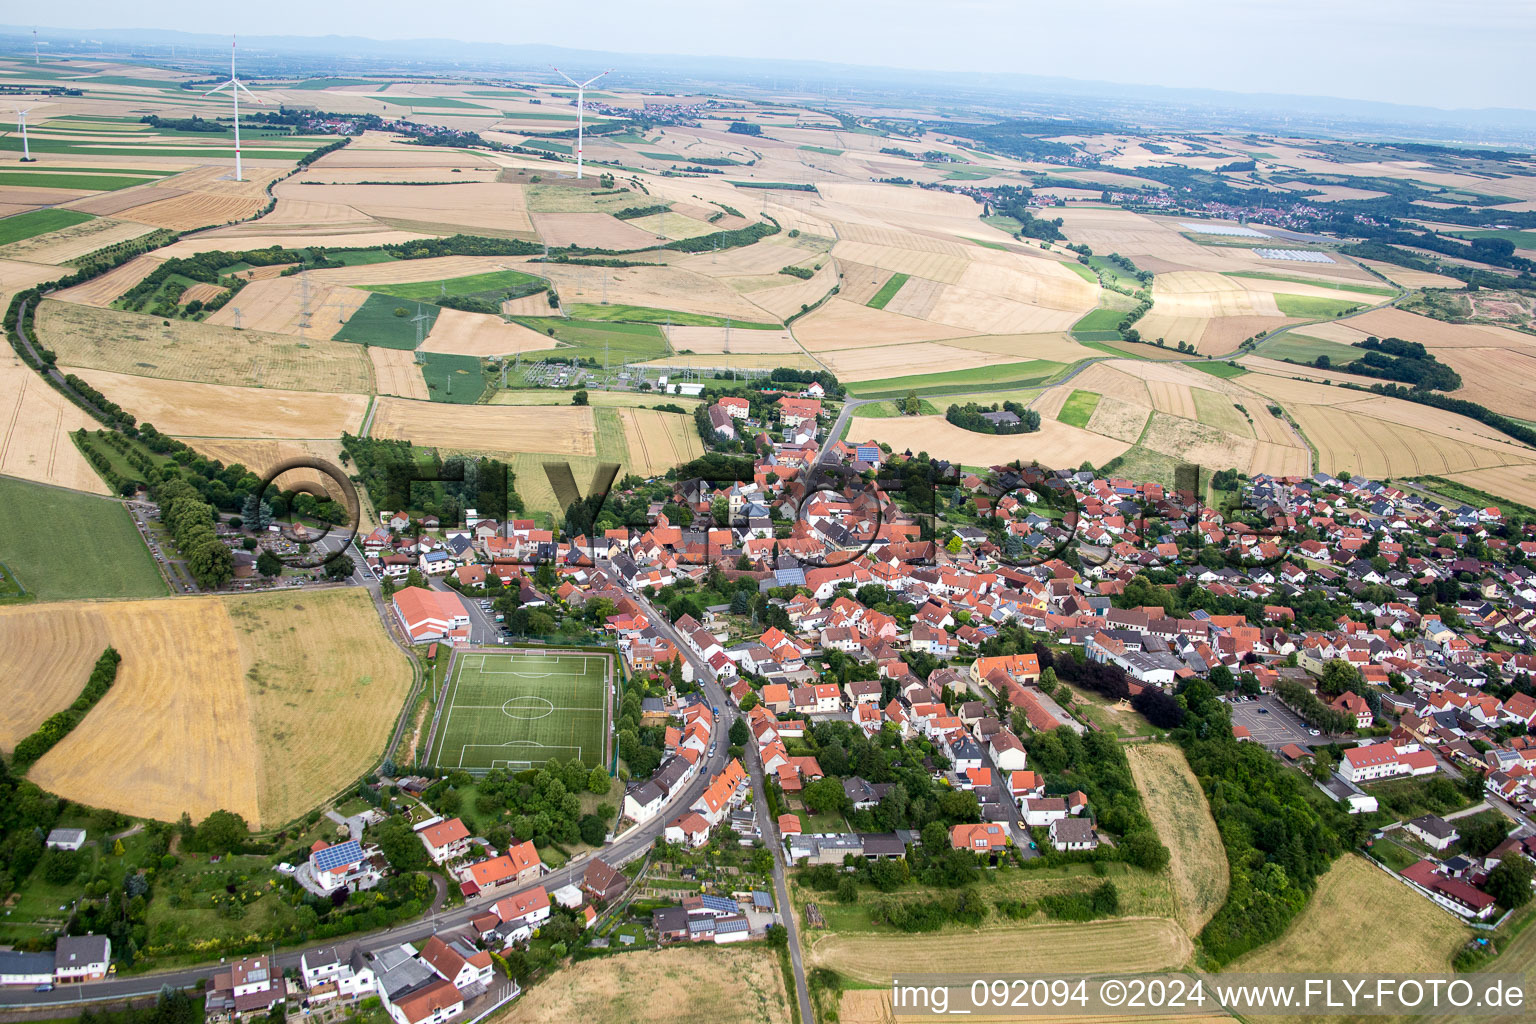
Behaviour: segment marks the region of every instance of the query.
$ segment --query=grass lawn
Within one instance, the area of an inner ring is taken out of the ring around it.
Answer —
[[[0,245],[22,240],[94,219],[92,215],[75,211],[56,209],[45,209],[26,212],[0,220]]]
[[[563,357],[604,359],[606,354],[610,364],[645,361],[666,355],[670,351],[661,328],[650,324],[622,323],[567,319],[560,317],[514,317],[515,321],[552,338],[552,348],[557,343],[563,346],[558,352],[550,353]]]
[[[396,261],[396,257],[383,249],[375,248],[353,250],[331,251],[326,252],[328,258],[347,266],[366,265]]]
[[[857,407],[852,414],[856,418],[894,418],[904,415],[898,408],[898,403],[894,401],[883,401],[867,405]],[[919,399],[919,415],[933,415],[938,414],[942,411],[932,403],[924,399]]]
[[[1330,282],[1278,273],[1257,271],[1230,271],[1223,274],[1229,277],[1279,281],[1302,284],[1335,290],[1359,292],[1384,297],[1392,297],[1399,294],[1399,289],[1383,286],[1352,282]]]
[[[1390,838],[1385,838],[1375,841],[1371,848],[1371,853],[1384,864],[1395,871],[1400,872],[1420,860],[1419,854],[1406,848]]]
[[[479,357],[438,353],[425,353],[422,370],[432,401],[457,404],[475,404],[485,390],[485,380]]]
[[[593,321],[639,323],[660,325],[729,327],[753,330],[779,330],[783,325],[774,323],[732,320],[712,315],[620,304],[606,305],[583,303],[571,303],[567,310],[574,319]]]
[[[1098,404],[1101,396],[1097,393],[1083,390],[1074,390],[1064,404],[1057,417],[1059,421],[1078,427],[1086,427]]]
[[[894,273],[866,304],[869,308],[883,309],[909,279],[909,275],[904,273]]]
[[[131,598],[165,596],[167,589],[127,510],[116,500],[0,477],[0,508],[5,508],[7,529],[0,531],[0,560],[10,567],[23,587],[43,600],[86,598]],[[90,543],[68,543],[69,538],[89,538]]]
[[[1063,266],[1077,274],[1085,280],[1091,283],[1098,284],[1098,277],[1091,268],[1085,265],[1074,261],[1062,264]]]
[[[413,350],[417,347],[418,325],[412,320],[418,314],[414,304],[389,295],[372,294],[331,339],[394,349]],[[424,339],[430,333],[440,308],[429,303],[422,303],[419,313],[427,318],[420,323],[420,337]],[[396,314],[399,309],[407,310],[404,316]]]
[[[1349,301],[1282,293],[1275,293],[1275,302],[1282,315],[1312,319],[1323,319],[1339,317],[1359,308],[1361,304]]]
[[[1025,388],[1037,385],[1064,368],[1065,364],[1046,360],[1032,360],[1017,363],[999,364],[940,373],[915,375],[847,383],[847,390],[858,398],[902,398],[910,390],[915,390],[919,396],[958,395],[976,390],[978,386],[997,389]]]
[[[492,300],[509,295],[516,297],[531,294],[547,287],[547,282],[535,276],[515,271],[497,271],[442,280],[361,286],[374,293],[406,300],[434,302],[441,297],[483,296]]]
[[[1308,363],[1314,362],[1319,355],[1326,355],[1334,365],[1342,365],[1360,356],[1362,351],[1349,345],[1316,338],[1289,331],[1261,343],[1256,350],[1256,354],[1276,359],[1285,359]]]
[[[1188,363],[1191,367],[1205,373],[1218,377],[1228,379],[1239,377],[1249,372],[1246,368],[1227,361],[1201,361]]]

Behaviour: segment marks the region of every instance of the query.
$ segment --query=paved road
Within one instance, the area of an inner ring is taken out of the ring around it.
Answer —
[[[779,917],[786,929],[801,1019],[806,1024],[813,1024],[815,1018],[812,1011],[798,937],[798,925],[789,899],[785,874],[785,850],[779,838],[775,822],[768,820],[764,778],[761,762],[754,752],[747,758],[760,833],[774,856],[774,879]],[[696,655],[670,623],[641,593],[633,593],[634,597],[660,632],[680,650],[691,666],[711,705],[722,709],[717,724],[717,734],[722,738],[739,714],[726,697],[712,670],[704,660]],[[709,765],[710,775],[722,769],[726,760],[726,742],[716,742],[717,756]]]

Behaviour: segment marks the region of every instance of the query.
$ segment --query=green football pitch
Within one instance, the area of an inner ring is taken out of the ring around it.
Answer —
[[[608,654],[573,651],[464,651],[455,654],[430,763],[439,769],[483,772],[499,768],[516,772],[548,761],[577,759],[591,767],[605,763],[612,661]]]

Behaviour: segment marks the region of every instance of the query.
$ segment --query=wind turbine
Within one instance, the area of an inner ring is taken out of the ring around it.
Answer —
[[[579,83],[556,67],[553,69],[569,83],[577,89],[578,123],[578,141],[577,150],[578,180],[583,179],[584,104],[584,95],[585,89],[603,77],[612,72],[612,68],[584,82]]]
[[[209,95],[229,89],[233,100],[235,159],[235,181],[244,181],[243,174],[239,124],[239,94],[242,90],[256,102],[260,102],[255,96],[238,78],[235,71],[235,40],[232,35],[231,62],[230,79],[204,94]]]
[[[35,108],[20,108],[17,110],[18,118],[18,123],[23,143],[23,156],[20,162],[32,162],[33,158],[30,157],[28,138],[26,130],[26,116],[29,111]]]

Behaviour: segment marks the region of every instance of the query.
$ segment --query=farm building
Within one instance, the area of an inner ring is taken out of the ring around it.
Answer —
[[[397,592],[393,598],[396,612],[404,628],[415,642],[446,640],[450,642],[467,641],[469,637],[469,615],[460,597],[453,593],[433,591],[417,587],[408,587]]]

